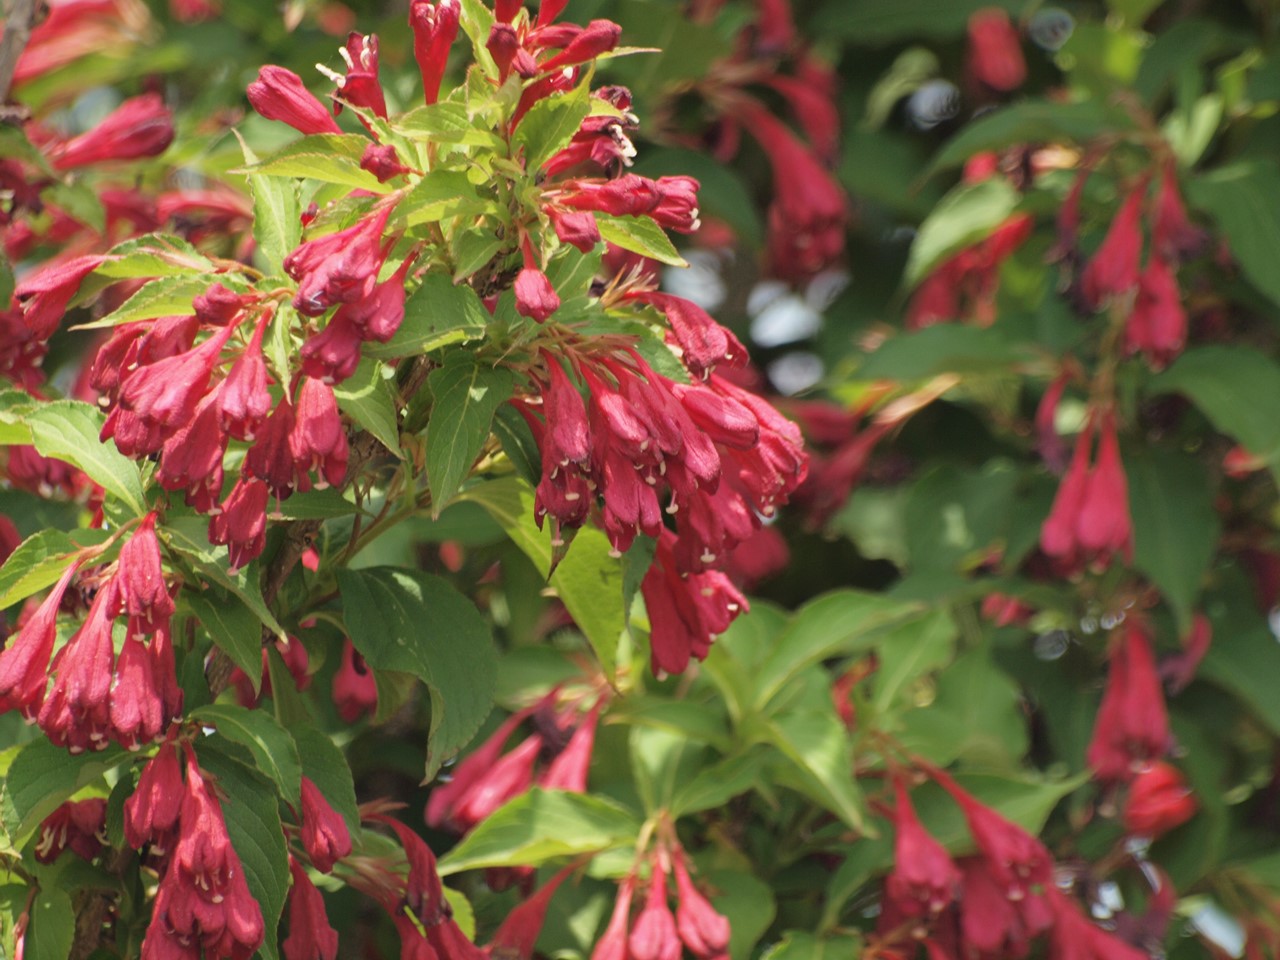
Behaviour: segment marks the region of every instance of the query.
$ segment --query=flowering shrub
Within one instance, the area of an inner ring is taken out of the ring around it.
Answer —
[[[1266,316],[1280,297],[1267,256],[1280,228],[1269,134],[1280,102],[1261,25],[1115,1],[1106,11],[926,3],[790,5],[787,0],[411,1],[407,15],[292,0],[280,10],[235,3],[15,2],[0,40],[0,231],[0,501],[1,951],[37,960],[368,957],[627,960],[1116,957],[1280,955],[1280,873],[1270,803],[1277,785],[1275,474],[1280,373]],[[236,47],[226,68],[204,69],[200,45]]]

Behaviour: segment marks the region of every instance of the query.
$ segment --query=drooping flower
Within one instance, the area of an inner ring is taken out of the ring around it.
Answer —
[[[1139,836],[1155,838],[1184,823],[1194,815],[1198,806],[1197,800],[1176,767],[1162,761],[1157,761],[1139,772],[1132,782],[1122,810],[1122,821],[1127,832]]]
[[[295,858],[289,857],[289,865],[292,881],[289,893],[289,934],[280,945],[285,960],[335,960],[339,941],[337,931],[330,925],[322,896],[302,866]]]
[[[110,697],[115,661],[112,633],[113,620],[119,611],[120,594],[114,578],[99,587],[84,623],[59,652],[53,663],[54,682],[36,718],[40,728],[54,744],[68,748],[71,753],[105,749],[111,731]]]
[[[541,932],[551,899],[559,887],[575,868],[577,864],[571,864],[559,871],[533,894],[511,911],[495,933],[486,950],[491,960],[532,960],[537,940]]]
[[[1078,438],[1072,457],[1041,531],[1041,546],[1045,553],[1071,570],[1087,564],[1104,569],[1118,553],[1131,561],[1133,552],[1133,532],[1129,509],[1127,480],[1121,460],[1113,415],[1108,412],[1102,416],[1096,463],[1090,466],[1094,429],[1093,416]]]
[[[247,344],[216,391],[222,431],[237,439],[253,441],[256,430],[273,407],[268,387],[268,374],[262,350],[262,340],[271,317],[264,313],[259,319]]]
[[[67,306],[86,277],[110,258],[100,255],[86,255],[44,265],[23,278],[14,289],[14,297],[28,331],[37,340],[46,340],[51,336],[61,322]]]
[[[42,822],[38,830],[34,852],[36,860],[46,864],[51,863],[66,849],[70,849],[84,860],[92,861],[104,846],[100,838],[105,832],[106,798],[92,798],[78,801],[68,801],[62,804]]]
[[[148,842],[154,842],[168,835],[177,826],[183,798],[182,767],[175,744],[170,741],[162,744],[155,756],[150,759],[144,767],[136,789],[124,805],[124,827],[126,840],[131,847],[138,849]]]
[[[121,550],[118,562],[118,581],[125,612],[130,618],[129,635],[151,634],[158,625],[168,622],[174,611],[174,604],[164,577],[159,542],[155,533],[156,513],[152,511],[147,514]]]
[[[283,265],[288,275],[299,282],[299,290],[293,301],[294,307],[306,316],[319,316],[336,304],[359,302],[372,292],[383,260],[382,233],[392,209],[392,205],[383,205],[348,228],[306,241],[286,256]]]
[[[259,479],[244,477],[237,483],[221,506],[221,511],[210,518],[209,537],[211,543],[228,546],[230,568],[234,570],[246,565],[260,554],[265,544],[266,514],[269,490],[266,483]]]
[[[635,877],[629,874],[624,879],[620,885],[611,916],[604,932],[597,941],[589,960],[628,960],[628,936],[630,925],[630,914],[635,885]]]
[[[9,644],[0,655],[0,698],[22,712],[26,718],[34,717],[39,710],[44,698],[48,681],[48,668],[56,637],[56,622],[59,609],[72,578],[77,572],[78,564],[72,563],[65,570],[51,591],[34,613],[11,639]]]
[[[248,85],[247,96],[254,109],[265,118],[286,123],[305,135],[341,132],[340,128],[323,104],[307,90],[301,78],[283,67],[268,65],[261,68],[257,79]]]
[[[673,853],[673,869],[675,876],[678,902],[675,916],[677,931],[681,939],[691,952],[703,960],[711,960],[725,955],[728,948],[731,930],[727,917],[717,911],[707,898],[697,889],[687,868],[683,851],[677,848]]]
[[[655,858],[644,905],[632,926],[627,942],[629,956],[634,960],[679,960],[682,950],[676,921],[667,901],[667,869],[664,855]]]
[[[352,840],[345,821],[329,804],[314,782],[304,775],[301,781],[301,841],[313,866],[322,873],[330,873],[336,861],[350,854],[352,847]]]
[[[128,160],[160,155],[169,145],[174,137],[173,116],[158,94],[146,93],[125,101],[94,128],[55,148],[50,159],[57,170],[64,170],[114,160]]]
[[[1087,303],[1094,309],[1099,309],[1111,298],[1129,293],[1137,287],[1143,239],[1140,223],[1143,202],[1146,191],[1145,179],[1131,191],[1115,216],[1102,243],[1083,271],[1080,280],[1082,293]]]
[[[941,844],[926,831],[916,815],[902,781],[896,781],[894,814],[895,836],[894,868],[886,883],[886,891],[906,916],[936,915],[946,908],[955,898],[961,880],[959,872]]]
[[[345,477],[349,455],[348,441],[332,387],[318,379],[305,377],[298,394],[295,422],[287,440],[297,473],[302,476],[311,471],[316,475],[315,487],[319,489],[340,485]]]
[[[1187,317],[1181,301],[1181,295],[1174,273],[1162,258],[1153,253],[1139,279],[1138,293],[1124,329],[1124,343],[1128,354],[1142,353],[1154,369],[1161,370],[1183,350],[1187,335]]]
[[[346,723],[352,723],[376,708],[378,697],[375,676],[349,639],[344,639],[340,665],[334,676],[332,686],[332,697],[339,715]]]
[[[1164,755],[1169,746],[1170,736],[1168,717],[1150,642],[1144,628],[1131,618],[1123,628],[1113,648],[1108,679],[1087,753],[1087,760],[1100,780],[1105,782],[1128,781],[1148,764]]]

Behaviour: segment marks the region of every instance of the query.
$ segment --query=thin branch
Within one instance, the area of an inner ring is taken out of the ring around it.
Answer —
[[[0,104],[7,101],[17,63],[29,39],[36,15],[36,11],[39,0],[10,0],[3,35],[0,39]]]

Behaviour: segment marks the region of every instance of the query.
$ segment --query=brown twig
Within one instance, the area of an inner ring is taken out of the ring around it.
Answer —
[[[36,15],[39,0],[11,0],[7,5],[7,16],[3,35],[0,39],[0,103],[7,101],[17,63],[29,39]]]

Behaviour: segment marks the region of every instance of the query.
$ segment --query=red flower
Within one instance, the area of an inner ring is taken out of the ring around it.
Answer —
[[[514,286],[516,309],[520,314],[542,323],[560,308],[560,298],[546,275],[526,258],[526,266],[518,273]]]
[[[1146,185],[1145,179],[1131,191],[1113,220],[1104,240],[1084,270],[1080,279],[1082,293],[1087,303],[1097,310],[1112,297],[1128,293],[1138,285],[1142,240],[1140,220]]]
[[[593,59],[615,48],[621,35],[621,27],[612,21],[604,20],[593,20],[570,40],[560,53],[539,64],[540,71],[544,73],[561,70],[565,67],[577,65]]]
[[[509,716],[478,748],[467,755],[451,772],[449,780],[433,787],[424,812],[425,823],[435,829],[446,824],[452,829],[463,832],[454,819],[454,809],[480,778],[496,764],[506,743],[520,723],[530,715],[532,708],[527,708]]]
[[[115,661],[112,633],[113,620],[119,611],[119,596],[115,580],[109,580],[99,588],[84,623],[59,652],[53,663],[56,679],[39,712],[38,725],[54,744],[67,747],[73,755],[89,749],[99,750],[106,747],[111,729],[109,700]]]
[[[156,515],[154,511],[147,514],[121,550],[118,562],[118,580],[125,611],[130,618],[129,635],[139,635],[153,632],[158,625],[168,622],[174,611],[174,603],[164,578],[159,543],[155,533]]]
[[[292,438],[295,431],[295,408],[285,395],[264,423],[253,445],[243,460],[243,478],[257,478],[264,481],[274,496],[282,500],[290,496],[299,484],[292,446]]]
[[[1092,418],[1078,439],[1072,458],[1041,531],[1041,546],[1046,554],[1072,569],[1087,563],[1103,569],[1118,552],[1131,561],[1133,551],[1132,528],[1128,505],[1127,480],[1120,457],[1113,416],[1108,412],[1104,415],[1096,464],[1089,466],[1090,450],[1093,444],[1093,427]]]
[[[628,960],[628,934],[630,923],[630,910],[633,897],[635,880],[632,875],[628,875],[621,883],[610,919],[604,932],[597,941],[589,960]]]
[[[734,334],[718,323],[702,308],[690,301],[674,295],[655,292],[634,294],[633,299],[655,306],[666,316],[685,365],[695,377],[705,378],[717,363],[724,362],[727,366],[742,367],[747,361],[747,351]]]
[[[529,736],[514,749],[505,754],[473,781],[467,791],[459,797],[449,819],[452,826],[464,833],[488,817],[506,802],[528,790],[533,781],[533,769],[543,745],[542,737],[536,733]]]
[[[353,723],[363,715],[374,710],[377,704],[377,690],[375,676],[347,638],[343,646],[341,662],[332,682],[332,697],[339,715],[346,723]]]
[[[425,104],[437,103],[441,83],[446,67],[449,50],[457,34],[460,14],[460,0],[412,0],[409,12],[409,21],[413,34],[414,55],[422,77]]]
[[[402,164],[394,146],[387,144],[378,144],[370,143],[365,149],[360,162],[360,167],[370,173],[383,183],[410,172],[410,169]]]
[[[586,211],[579,212],[561,211],[549,207],[547,211],[558,238],[563,242],[574,246],[585,253],[590,253],[602,239],[593,213]]]
[[[283,67],[268,65],[261,68],[257,79],[248,85],[247,96],[254,109],[265,118],[285,123],[305,134],[341,133],[341,129],[322,103],[307,90],[301,78]]]
[[[370,110],[383,119],[388,116],[384,97],[379,78],[379,55],[378,38],[374,35],[363,35],[357,32],[350,32],[345,46],[339,51],[348,68],[345,76],[321,68],[338,86],[335,96],[352,105]]]
[[[144,767],[135,791],[124,804],[124,827],[126,840],[132,848],[141,848],[145,843],[154,842],[168,835],[177,825],[182,804],[183,792],[182,770],[175,744],[166,741]]]
[[[211,543],[228,546],[230,568],[234,570],[244,566],[260,554],[265,544],[266,512],[268,497],[268,486],[260,479],[245,477],[238,482],[221,506],[221,511],[210,518],[209,537]]]
[[[27,329],[36,340],[47,340],[57,328],[64,315],[67,305],[77,292],[83,280],[109,258],[101,255],[87,255],[45,265],[22,279],[14,288],[14,298],[20,309]]]
[[[131,635],[125,640],[120,652],[110,699],[110,720],[112,737],[128,749],[135,749],[142,744],[153,741],[161,734],[171,718],[165,714],[165,706],[154,672],[154,661],[138,636]]]
[[[961,899],[961,940],[981,957],[1022,957],[1026,955],[1030,940],[1048,928],[1053,919],[1044,897],[1035,893],[1018,899],[1009,898],[1008,892],[994,876],[986,858],[967,858],[960,863],[963,880]]]
[[[248,343],[217,390],[220,424],[224,432],[240,440],[252,441],[257,429],[272,408],[266,364],[261,345],[266,328],[271,321],[270,314],[263,314],[259,319]]]
[[[1119,641],[1113,648],[1108,680],[1087,754],[1087,761],[1101,781],[1129,781],[1146,765],[1164,755],[1169,747],[1170,731],[1164,699],[1149,640],[1143,628],[1131,620],[1124,627]]]
[[[291,856],[289,862],[292,883],[289,893],[289,934],[281,944],[284,960],[335,960],[338,947],[338,933],[329,923],[322,894],[311,881],[305,869]]]
[[[1207,237],[1204,231],[1194,226],[1188,218],[1178,189],[1175,166],[1171,161],[1165,168],[1161,178],[1152,230],[1154,251],[1167,260],[1174,263],[1196,254],[1206,245]]]
[[[391,340],[403,321],[405,297],[405,280],[411,265],[411,259],[404,261],[394,274],[385,281],[376,285],[370,295],[363,300],[340,307],[338,313],[351,322],[357,329],[361,338],[384,342]],[[359,347],[355,352],[358,359]]]
[[[202,344],[180,355],[164,358],[135,370],[125,379],[120,391],[119,406],[108,419],[102,430],[102,439],[115,436],[119,447],[122,439],[117,434],[124,421],[119,418],[122,411],[133,415],[159,438],[161,444],[150,441],[141,449],[132,450],[122,449],[128,456],[158,452],[162,442],[194,418],[197,405],[208,390],[209,379],[233,328],[225,327],[216,332]]]
[[[691,952],[703,960],[726,956],[731,932],[728,919],[717,911],[706,897],[696,888],[688,871],[682,851],[678,849],[672,854],[678,901],[676,913],[676,927],[681,939]]]
[[[495,933],[486,950],[489,956],[496,956],[506,960],[530,960],[534,956],[536,943],[543,927],[550,900],[560,885],[577,866],[571,864],[559,871],[530,897],[511,911]]]
[[[345,821],[328,803],[316,785],[309,777],[303,776],[301,780],[301,841],[313,866],[322,873],[331,873],[334,863],[352,852],[352,840]]]
[[[1125,347],[1129,354],[1143,353],[1154,370],[1162,369],[1183,350],[1187,334],[1187,317],[1181,302],[1181,296],[1175,275],[1166,262],[1153,252],[1139,279],[1138,293],[1124,330]]]
[[[19,709],[29,719],[37,714],[43,701],[48,681],[48,667],[56,636],[56,622],[59,609],[67,589],[78,568],[78,564],[72,563],[63,573],[55,586],[33,614],[11,639],[9,644],[0,655],[0,698],[12,708]]]
[[[1026,65],[1022,52],[1018,34],[1006,11],[996,6],[980,10],[971,15],[968,24],[969,53],[968,58],[969,70],[974,78],[991,89],[1002,92],[1012,91],[1021,85],[1026,77]]]
[[[102,843],[99,838],[105,832],[106,798],[94,798],[80,801],[69,801],[62,804],[41,823],[34,852],[36,860],[46,864],[51,863],[68,847],[85,861],[91,861],[102,850]]]
[[[54,166],[60,171],[111,160],[127,160],[155,156],[163,152],[172,141],[174,133],[172,115],[158,94],[148,93],[125,101],[94,128],[55,148],[51,158]]]
[[[592,757],[601,704],[597,702],[577,726],[565,747],[558,753],[538,779],[539,785],[546,789],[556,789],[579,793],[586,792],[590,762]]]
[[[349,455],[348,441],[341,419],[332,387],[318,379],[304,378],[298,397],[296,417],[288,442],[297,472],[302,475],[312,470],[316,476],[315,486],[319,489],[340,485],[345,477]]]
[[[886,883],[886,891],[906,916],[937,915],[954,900],[960,882],[960,874],[943,846],[927,832],[918,820],[906,790],[900,781],[895,781],[895,845],[894,868]]]
[[[1055,920],[1051,933],[1048,957],[1052,960],[1148,960],[1149,954],[1104,931],[1088,920],[1077,906],[1054,889],[1049,897]]]
[[[299,289],[293,302],[295,308],[306,316],[319,316],[335,304],[361,301],[372,293],[383,259],[382,232],[393,207],[385,205],[348,228],[304,242],[285,257],[283,265],[288,275],[299,282]]]
[[[352,314],[345,306],[335,312],[323,331],[305,341],[300,350],[303,374],[331,384],[342,382],[351,376],[359,365],[364,332],[354,319]]]
[[[676,922],[667,901],[666,873],[665,864],[659,864],[660,857],[655,859],[645,904],[632,927],[627,942],[630,960],[680,960],[682,950]]]
[[[1122,819],[1127,833],[1153,838],[1157,837],[1182,824],[1193,816],[1198,806],[1196,799],[1177,768],[1158,760],[1138,774],[1130,786],[1128,796],[1123,808]]]
[[[221,430],[216,395],[211,393],[200,402],[191,421],[167,439],[161,449],[160,463],[155,475],[158,482],[167,490],[185,490],[185,502],[201,513],[211,513],[220,499],[223,482],[223,459],[228,439]]]

